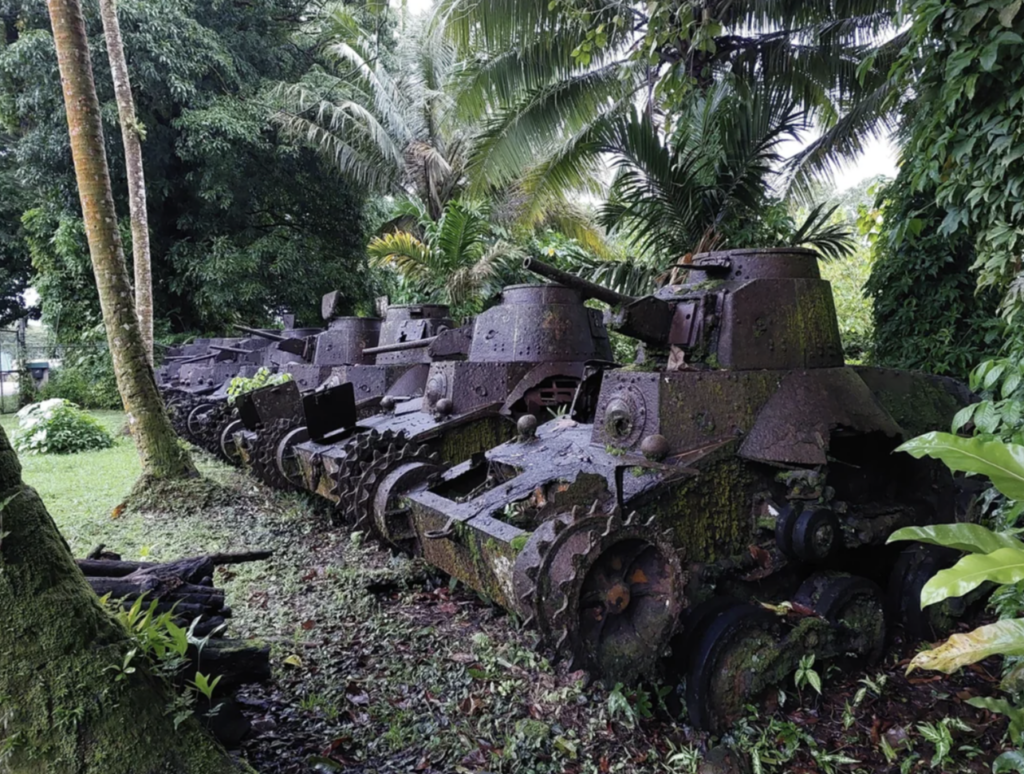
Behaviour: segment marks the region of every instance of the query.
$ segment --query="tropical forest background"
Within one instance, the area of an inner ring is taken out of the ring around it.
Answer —
[[[305,325],[319,325],[319,296],[340,289],[351,314],[373,314],[383,296],[393,302],[444,301],[463,317],[492,304],[501,285],[526,280],[521,259],[530,254],[629,294],[650,293],[680,259],[703,250],[800,245],[817,249],[834,290],[848,359],[962,377],[986,359],[1018,371],[1015,316],[1020,305],[1020,189],[1024,176],[1020,94],[1024,91],[1024,18],[1019,2],[738,2],[677,0],[639,4],[610,0],[442,0],[422,13],[374,0],[317,3],[306,0],[121,0],[119,12],[143,141],[158,339],[166,343],[230,330],[231,323],[268,326],[290,311]],[[118,406],[80,212],[54,49],[43,2],[0,0],[0,330],[29,315],[46,323],[34,344],[66,354],[48,389],[94,408]],[[96,3],[84,2],[118,210],[127,216],[127,185],[111,80]],[[899,151],[899,174],[836,192],[833,174],[876,137],[891,135]],[[1019,379],[992,402],[1015,397]]]

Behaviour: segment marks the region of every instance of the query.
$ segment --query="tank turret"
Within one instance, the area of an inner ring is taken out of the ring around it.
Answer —
[[[609,327],[656,348],[673,348],[684,363],[736,369],[841,367],[844,359],[830,283],[822,280],[814,251],[790,248],[772,250],[739,250],[694,256],[692,263],[676,265],[675,269],[684,275],[682,283],[667,285],[648,297],[631,298],[578,278],[572,284],[587,298],[595,298],[614,305]],[[530,258],[525,267],[543,276],[564,278],[565,273]]]

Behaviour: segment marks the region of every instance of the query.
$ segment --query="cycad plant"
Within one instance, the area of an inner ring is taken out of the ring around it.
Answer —
[[[397,207],[399,213],[416,222],[416,228],[387,233],[372,240],[368,247],[371,267],[392,269],[398,276],[397,296],[403,300],[432,301],[450,305],[455,319],[479,312],[485,301],[500,290],[502,274],[514,269],[524,256],[520,249],[496,236],[492,228],[489,208],[483,203],[463,198],[449,201],[437,219],[416,200],[408,200]]]
[[[719,84],[690,100],[669,129],[648,112],[635,109],[601,118],[554,156],[535,166],[526,179],[526,187],[560,184],[569,187],[585,177],[594,158],[609,159],[615,172],[607,199],[599,210],[599,223],[622,239],[636,259],[629,261],[600,261],[583,263],[577,268],[595,280],[630,294],[648,292],[673,264],[691,254],[708,250],[745,247],[802,246],[814,248],[825,258],[837,258],[852,251],[853,242],[843,227],[830,223],[833,210],[814,206],[800,226],[787,214],[785,204],[772,193],[782,161],[781,146],[806,126],[806,116],[786,94],[758,92],[744,96],[730,84]]]

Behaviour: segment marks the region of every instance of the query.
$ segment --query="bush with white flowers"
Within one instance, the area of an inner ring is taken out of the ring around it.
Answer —
[[[13,435],[14,448],[21,454],[64,454],[112,447],[114,438],[96,419],[79,409],[75,404],[60,398],[55,398],[26,406],[18,412],[19,428]]]

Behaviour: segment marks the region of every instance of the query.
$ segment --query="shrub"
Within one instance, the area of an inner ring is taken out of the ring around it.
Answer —
[[[112,447],[114,439],[99,422],[68,401],[57,398],[26,406],[17,413],[20,428],[14,434],[13,441],[17,452],[31,454],[64,454]]]
[[[51,371],[49,381],[39,389],[39,400],[62,399],[87,409],[120,409],[122,404],[118,391],[109,352],[104,348],[95,349],[91,347],[75,353],[70,346],[62,366]]]
[[[247,393],[267,386],[280,384],[292,380],[291,374],[285,373],[279,373],[275,374],[265,367],[261,367],[252,377],[234,377],[229,384],[228,391],[229,399],[233,402],[235,398]]]

